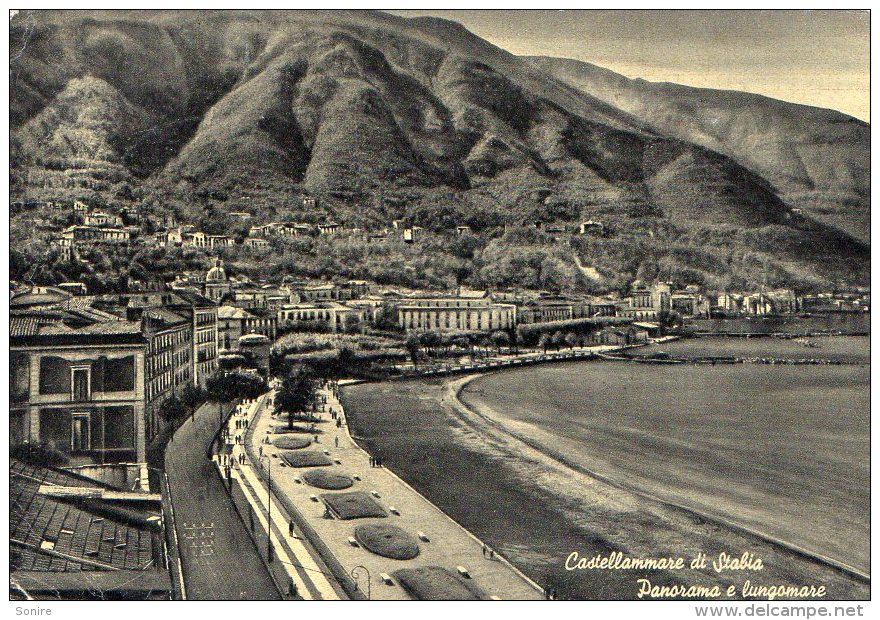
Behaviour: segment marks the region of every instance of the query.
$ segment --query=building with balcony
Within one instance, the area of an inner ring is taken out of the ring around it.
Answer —
[[[44,308],[12,308],[10,312],[10,443],[43,444],[66,455],[72,464],[142,462],[146,460],[145,385],[146,340],[140,325],[94,309],[64,310],[58,307]]]

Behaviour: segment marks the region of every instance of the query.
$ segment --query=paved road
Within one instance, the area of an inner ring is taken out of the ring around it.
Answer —
[[[169,480],[180,548],[187,598],[194,600],[277,600],[281,598],[229,498],[221,480],[206,453],[220,422],[217,405],[207,404],[178,430],[166,451],[165,465]]]

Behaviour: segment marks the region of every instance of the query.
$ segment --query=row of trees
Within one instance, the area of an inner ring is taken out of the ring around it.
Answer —
[[[479,333],[445,334],[433,331],[415,332],[409,334],[405,341],[405,347],[409,354],[413,364],[417,366],[420,353],[428,357],[439,357],[448,355],[454,347],[460,350],[467,350],[472,357],[482,350],[487,354],[493,348],[499,355],[504,348],[516,344],[509,332],[499,330],[486,334]]]
[[[265,380],[259,375],[238,370],[232,371],[220,370],[208,378],[205,388],[192,384],[187,385],[178,393],[174,393],[160,404],[159,413],[165,423],[179,422],[190,416],[203,404],[208,401],[219,403],[256,398],[268,391],[269,387]]]

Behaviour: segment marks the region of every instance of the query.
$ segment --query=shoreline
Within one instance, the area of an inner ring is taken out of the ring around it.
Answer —
[[[722,517],[650,494],[573,463],[533,438],[517,432],[484,411],[475,411],[462,396],[462,392],[470,382],[508,368],[486,368],[481,372],[472,372],[464,376],[435,376],[404,382],[370,382],[376,385],[384,384],[385,395],[399,393],[431,394],[430,401],[451,412],[471,431],[483,436],[483,441],[522,445],[522,457],[532,463],[532,453],[551,460],[555,467],[577,473],[569,477],[575,484],[577,476],[587,476],[593,483],[585,483],[593,494],[599,493],[599,501],[615,493],[638,497],[641,504],[653,504],[654,508],[641,512],[641,518],[647,522],[658,519],[660,529],[668,527],[666,520],[670,517],[680,525],[686,522],[697,523],[703,531],[693,537],[693,542],[715,549],[761,549],[770,566],[768,572],[777,575],[776,580],[790,583],[813,579],[818,583],[829,583],[830,596],[862,598],[869,595],[870,575],[855,567]],[[440,499],[445,511],[457,521],[458,509],[438,496],[436,486],[416,470],[404,466],[402,470],[433,500]],[[618,585],[606,575],[581,576],[607,583],[603,585],[592,584],[590,588],[620,594]],[[533,561],[513,556],[512,560],[519,568],[537,576],[545,569],[537,570]],[[606,540],[600,531],[587,536],[610,550],[620,549],[613,540]],[[383,446],[382,438],[368,432],[360,440],[375,445]],[[683,577],[686,584],[694,575],[666,573],[666,577],[677,578]],[[653,526],[648,526],[649,539],[655,535],[663,540],[665,532],[655,532]],[[532,488],[540,482],[526,479],[520,483]],[[610,494],[603,496],[597,489],[601,486],[610,490]],[[706,529],[720,530],[721,534],[707,535]],[[352,409],[369,417],[369,410]],[[410,386],[394,389],[393,383]],[[420,382],[425,386],[421,391],[417,387]],[[539,541],[536,553],[543,549]],[[545,360],[560,363],[568,360]],[[480,529],[484,537],[489,531]],[[533,492],[523,488],[526,495]],[[432,380],[438,383],[423,383]]]
[[[796,554],[808,560],[818,562],[865,583],[870,583],[870,575],[856,568],[822,554],[808,550],[795,544],[720,516],[711,514],[696,508],[658,496],[636,486],[622,482],[573,462],[561,454],[507,427],[485,411],[477,411],[462,399],[461,394],[471,382],[488,373],[481,373],[465,377],[448,386],[457,408],[465,414],[477,416],[485,422],[555,460],[564,466],[608,485],[709,522],[713,522],[747,536],[754,537],[788,552]]]

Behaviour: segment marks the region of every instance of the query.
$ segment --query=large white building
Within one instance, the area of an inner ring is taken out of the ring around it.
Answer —
[[[516,325],[517,311],[515,304],[496,303],[486,291],[462,292],[455,296],[447,296],[407,299],[397,308],[399,325],[407,331],[437,331],[441,332],[464,331],[492,331],[512,328]]]

